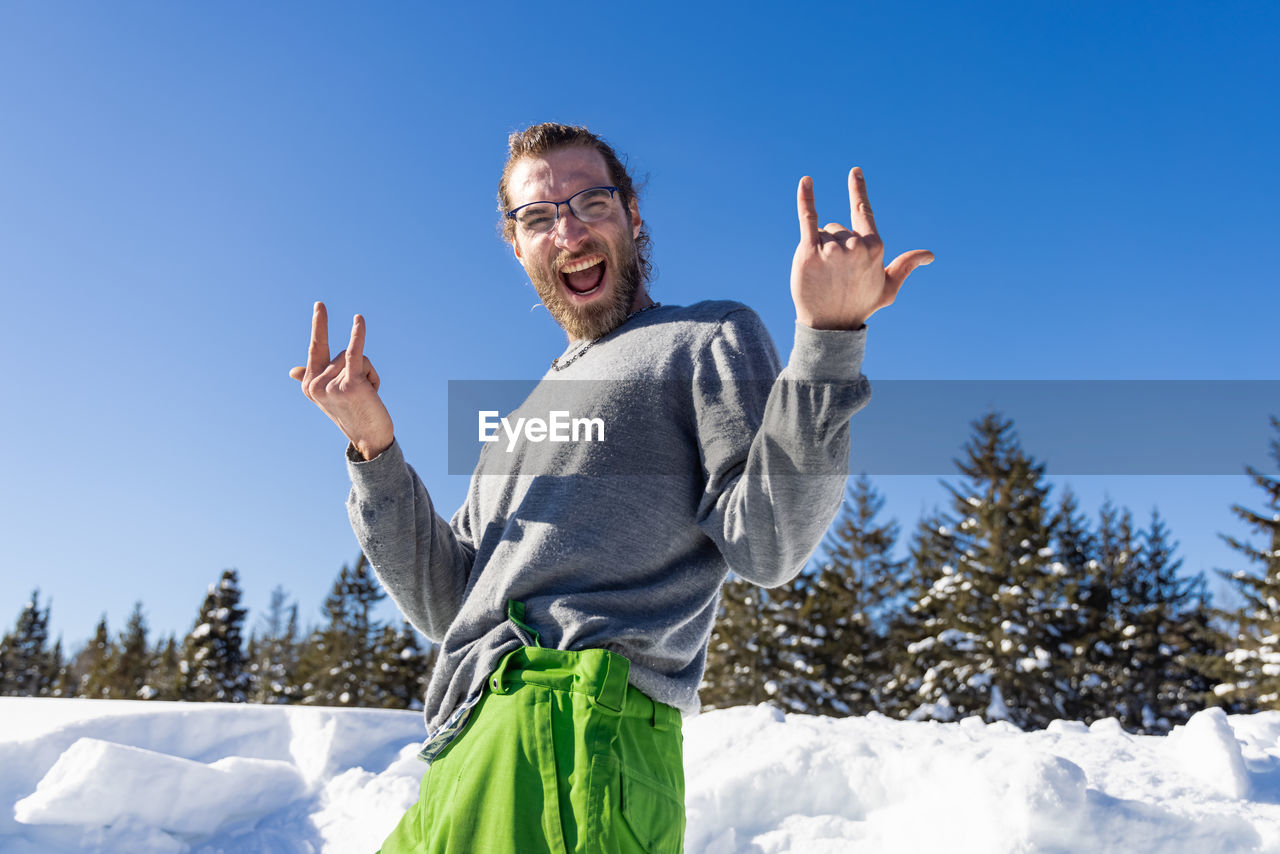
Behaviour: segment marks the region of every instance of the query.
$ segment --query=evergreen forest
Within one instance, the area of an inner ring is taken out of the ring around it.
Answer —
[[[1130,732],[1164,733],[1210,704],[1235,714],[1280,708],[1280,477],[1247,467],[1240,503],[1231,508],[1240,530],[1220,534],[1240,562],[1219,571],[1233,594],[1234,608],[1215,607],[1203,576],[1182,572],[1175,538],[1157,510],[1144,519],[1108,502],[1090,515],[1067,489],[1051,502],[1043,464],[1022,448],[1011,421],[991,412],[973,424],[954,478],[942,483],[945,504],[905,531],[896,520],[880,518],[885,500],[867,476],[852,478],[843,507],[805,571],[784,586],[764,590],[730,576],[724,585],[700,694],[705,709],[766,702],[786,712],[842,716],[878,713],[896,719],[952,721],[975,715],[1035,730],[1058,718],[1084,722],[1115,717]],[[376,619],[374,606],[385,596],[363,555],[353,565],[340,568],[317,623],[303,623],[284,589],[273,590],[268,609],[250,624],[237,571],[228,569],[206,590],[186,636],[150,637],[141,601],[118,633],[102,618],[85,647],[69,652],[49,634],[50,607],[36,590],[0,641],[0,695],[313,705],[419,709],[437,650],[406,623],[389,624]],[[1280,419],[1272,418],[1271,454],[1280,472]]]

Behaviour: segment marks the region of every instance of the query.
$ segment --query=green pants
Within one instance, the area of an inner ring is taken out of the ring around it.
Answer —
[[[526,646],[507,654],[493,674],[460,735],[434,759],[422,781],[419,799],[383,844],[382,854],[543,854],[682,854],[685,815],[681,717],[675,708],[654,701],[628,684],[629,661],[606,650],[565,651]]]

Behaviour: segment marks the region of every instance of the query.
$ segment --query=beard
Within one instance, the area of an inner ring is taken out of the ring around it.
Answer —
[[[615,247],[595,239],[575,253],[561,252],[549,265],[526,269],[532,284],[554,320],[563,328],[572,340],[595,340],[618,328],[629,316],[634,299],[642,284],[640,269],[634,241],[627,239],[624,245]],[[600,297],[584,305],[575,305],[565,296],[559,270],[572,261],[596,253],[606,256],[604,276],[614,275],[614,285]]]

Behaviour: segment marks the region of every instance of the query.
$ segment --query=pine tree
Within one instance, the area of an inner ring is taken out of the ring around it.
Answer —
[[[147,685],[151,690],[147,699],[167,701],[181,701],[184,681],[183,661],[179,645],[175,637],[171,634],[163,641],[158,643],[152,653],[152,667],[147,676]]]
[[[717,613],[707,652],[707,663],[700,689],[702,708],[706,710],[743,705],[756,705],[770,700],[777,693],[778,657],[777,635],[768,600],[769,591],[731,575],[721,589]]]
[[[785,706],[790,710],[832,715],[851,715],[884,710],[884,690],[892,674],[887,645],[889,628],[902,604],[904,562],[891,557],[899,532],[896,521],[879,524],[874,520],[885,504],[864,474],[851,486],[844,508],[826,539],[820,571],[796,580],[804,582],[791,588],[791,599],[799,603],[777,619],[788,629],[783,636],[791,642],[792,659],[782,662],[790,677],[785,682]]]
[[[1127,727],[1147,733],[1167,733],[1174,724],[1184,723],[1199,706],[1197,695],[1202,692],[1187,657],[1193,650],[1193,628],[1197,626],[1197,611],[1204,597],[1202,576],[1182,577],[1177,574],[1182,562],[1172,557],[1177,544],[1169,542],[1169,532],[1157,510],[1153,512],[1150,528],[1141,534],[1141,545],[1122,586],[1119,648],[1127,675],[1125,695],[1117,706],[1118,716]]]
[[[1280,709],[1280,477],[1270,476],[1251,466],[1245,469],[1253,484],[1262,490],[1265,497],[1264,510],[1253,510],[1241,505],[1232,505],[1232,512],[1262,543],[1231,535],[1220,535],[1230,548],[1241,555],[1252,570],[1218,571],[1233,584],[1244,602],[1237,610],[1220,615],[1229,620],[1232,637],[1231,649],[1223,658],[1202,660],[1201,669],[1216,682],[1213,691],[1217,701],[1233,712],[1248,712]],[[1270,445],[1271,456],[1280,468],[1280,438],[1273,438]],[[1280,433],[1280,419],[1272,416],[1270,425]]]
[[[1054,621],[1062,629],[1057,651],[1061,657],[1061,676],[1065,684],[1062,698],[1066,719],[1091,722],[1100,717],[1110,716],[1112,712],[1106,705],[1110,698],[1101,699],[1104,684],[1095,644],[1105,636],[1111,593],[1096,557],[1097,541],[1073,491],[1068,486],[1064,490],[1051,522],[1053,557],[1051,569],[1062,577],[1062,596]]]
[[[1094,539],[1094,563],[1090,593],[1091,624],[1084,661],[1075,670],[1084,674],[1078,681],[1079,701],[1085,711],[1077,719],[1092,720],[1121,715],[1129,694],[1130,671],[1126,649],[1127,604],[1125,591],[1130,587],[1129,577],[1134,573],[1140,547],[1133,525],[1132,513],[1126,508],[1118,508],[1107,497],[1099,511],[1099,523]]]
[[[76,686],[74,678],[71,673],[71,662],[64,657],[61,635],[55,643],[52,655],[52,660],[56,667],[49,693],[49,696],[58,697],[69,697],[74,696]]]
[[[809,609],[814,600],[814,584],[818,573],[812,568],[807,568],[790,581],[757,594],[763,610],[763,623],[770,627],[760,643],[772,653],[769,657],[772,667],[758,671],[757,678],[762,682],[770,703],[786,712],[798,714],[812,714],[818,712],[819,700],[827,695],[818,680],[821,663],[816,654],[825,626],[810,617]]]
[[[113,694],[111,674],[115,658],[118,653],[116,646],[110,635],[106,617],[103,613],[96,627],[94,636],[78,653],[73,666],[76,682],[76,696],[101,699],[118,698],[118,694]]]
[[[37,589],[19,614],[14,630],[0,639],[0,694],[11,696],[48,696],[52,694],[61,667],[60,642],[54,650],[48,649],[50,605],[41,610],[39,603],[39,593]]]
[[[952,553],[953,563],[946,564],[913,606],[922,635],[913,640],[910,650],[920,658],[917,666],[924,674],[917,687],[918,716],[982,715],[989,720],[1007,719],[1020,726],[1042,726],[1063,715],[1065,683],[1054,658],[1065,631],[1053,621],[1062,601],[1061,576],[1052,570],[1047,488],[1042,482],[1044,467],[1023,452],[1009,422],[992,413],[973,425],[975,431],[966,447],[967,460],[956,464],[968,480],[957,487],[946,485],[952,495],[954,516],[943,517],[944,541],[927,547],[931,553]]]
[[[437,648],[433,645],[424,651],[415,630],[405,621],[400,627],[382,626],[375,650],[376,667],[374,672],[375,696],[380,699],[382,707],[388,708],[422,710],[426,687],[437,655]]]
[[[239,605],[242,595],[235,569],[227,569],[217,584],[211,585],[201,606],[193,628],[184,645],[182,695],[185,700],[207,702],[246,702],[249,685],[246,669],[242,630],[247,611]]]
[[[316,705],[382,707],[383,701],[376,679],[376,648],[382,627],[372,617],[374,605],[385,596],[372,573],[366,558],[362,553],[353,569],[343,566],[323,607],[328,623],[313,633],[299,663],[302,703]]]
[[[119,652],[112,664],[110,677],[112,695],[132,699],[152,699],[155,691],[147,685],[147,678],[152,665],[152,657],[147,640],[147,626],[142,610],[142,605],[139,600],[135,605],[117,645]]]
[[[951,583],[957,551],[954,529],[936,506],[932,512],[919,520],[913,533],[909,550],[909,572],[904,576],[904,604],[891,615],[885,647],[889,672],[881,702],[881,712],[895,718],[953,720],[955,712],[947,695],[930,691],[938,676],[930,659],[919,654],[936,642],[931,630],[937,625],[943,606],[935,596],[935,591],[945,593]]]
[[[296,602],[290,603],[284,589],[278,586],[272,592],[267,612],[263,617],[261,637],[255,632],[248,657],[253,686],[251,702],[267,704],[283,704],[297,702],[300,696],[296,680],[300,650]]]

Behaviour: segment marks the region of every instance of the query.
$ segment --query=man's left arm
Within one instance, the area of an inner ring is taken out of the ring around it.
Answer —
[[[796,194],[801,236],[792,264],[791,289],[797,312],[795,343],[789,362],[765,394],[759,382],[754,397],[744,385],[740,402],[757,428],[747,448],[725,456],[703,437],[704,463],[708,463],[708,493],[700,514],[700,524],[715,541],[736,575],[765,586],[781,585],[796,575],[820,541],[840,505],[848,472],[851,415],[867,403],[871,389],[861,371],[866,335],[865,321],[876,311],[892,303],[906,278],[918,266],[933,261],[932,253],[918,249],[901,255],[883,267],[884,248],[874,223],[861,170],[855,167],[848,176],[852,227],[832,223],[818,230],[811,177],[802,178]],[[709,355],[722,365],[747,365],[746,376],[757,378],[768,369],[772,346],[757,317],[754,323],[725,323]]]
[[[707,478],[697,523],[715,543],[735,575],[769,588],[786,582],[798,573],[825,533],[842,500],[848,475],[851,416],[869,401],[870,385],[860,371],[866,330],[815,330],[797,322],[791,359],[779,374],[773,343],[758,316],[744,307],[725,318],[711,343],[703,349],[694,384],[694,407],[701,456]]]

